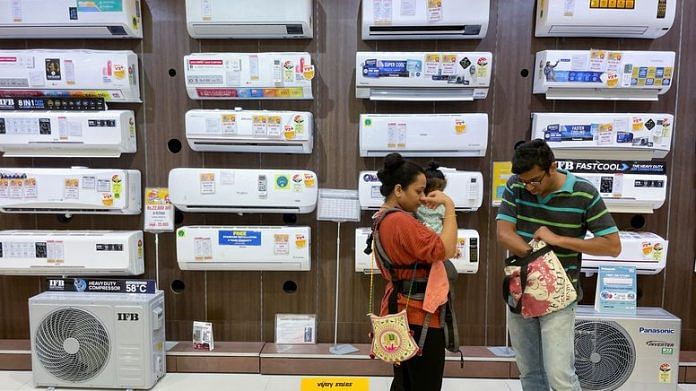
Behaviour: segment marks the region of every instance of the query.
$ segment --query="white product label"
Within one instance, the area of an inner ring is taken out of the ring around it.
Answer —
[[[215,173],[201,173],[200,176],[200,194],[215,194],[216,191],[215,186]]]
[[[203,20],[211,20],[212,16],[212,9],[211,0],[202,0],[201,3],[201,15]]]
[[[564,7],[564,16],[571,17],[574,15],[575,5],[575,0],[565,0]]]
[[[97,179],[96,184],[96,191],[99,192],[104,193],[111,192],[111,183],[110,179]]]
[[[82,189],[87,190],[94,190],[96,187],[96,177],[92,176],[83,176],[82,179]]]
[[[28,178],[23,180],[23,198],[26,199],[34,199],[38,198],[37,186],[35,178]]]
[[[63,241],[47,241],[46,245],[47,251],[47,261],[50,263],[62,263],[64,260],[64,245]]]
[[[285,255],[289,254],[289,234],[274,234],[274,255]]]
[[[247,58],[249,58],[249,67],[250,79],[251,81],[255,81],[259,80],[259,60],[257,55],[251,55]],[[280,79],[280,77],[277,78]],[[275,73],[275,68],[274,71]]]
[[[221,132],[219,120],[215,118],[206,118],[205,121],[205,127],[206,133],[217,134]]]
[[[65,178],[64,181],[64,185],[63,198],[66,200],[72,199],[76,200],[79,199],[79,178]]]
[[[21,22],[22,20],[22,11],[21,0],[11,0],[10,6],[11,10],[11,14],[13,19],[13,22]]]
[[[400,15],[405,17],[406,16],[416,16],[416,0],[401,0],[400,7]]]
[[[376,25],[390,25],[392,22],[392,0],[373,0],[373,17]]]
[[[195,237],[194,240],[194,256],[195,260],[203,260],[212,259],[212,240],[208,237]]]

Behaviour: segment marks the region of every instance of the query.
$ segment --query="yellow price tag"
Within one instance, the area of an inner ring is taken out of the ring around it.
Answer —
[[[369,391],[369,378],[345,377],[331,377],[327,378],[319,377],[314,377],[310,378],[302,378],[300,391],[325,391],[329,390],[354,391]]]

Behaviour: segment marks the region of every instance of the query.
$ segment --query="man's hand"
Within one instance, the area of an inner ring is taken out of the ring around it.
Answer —
[[[553,246],[557,246],[561,238],[560,236],[553,233],[550,229],[545,226],[541,226],[534,234],[534,239],[543,241],[547,244]]]

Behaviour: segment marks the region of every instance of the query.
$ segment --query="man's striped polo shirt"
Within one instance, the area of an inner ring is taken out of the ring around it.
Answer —
[[[507,183],[496,220],[507,221],[516,224],[516,233],[529,242],[538,228],[545,226],[558,235],[584,239],[588,230],[596,236],[604,236],[618,231],[614,221],[597,190],[590,182],[558,168],[558,172],[567,176],[564,184],[560,189],[543,197],[531,194],[519,180],[517,175],[511,176]],[[566,272],[573,282],[577,290],[579,279],[579,269],[581,257],[577,252],[559,247],[554,247],[555,252],[563,264]]]

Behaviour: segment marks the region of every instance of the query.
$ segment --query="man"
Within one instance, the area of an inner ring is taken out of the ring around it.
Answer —
[[[508,180],[497,219],[497,240],[514,255],[525,256],[532,250],[527,242],[533,239],[542,240],[552,246],[578,293],[578,301],[581,296],[579,285],[581,253],[600,255],[617,256],[621,250],[618,230],[597,190],[591,183],[557,167],[552,151],[545,141],[539,139],[523,143],[516,148],[512,163],[513,176]],[[581,391],[574,365],[574,328],[576,302],[565,308],[542,317],[525,319],[519,314],[509,313],[509,330],[524,391],[566,390]],[[592,239],[584,239],[587,229],[595,235]]]

